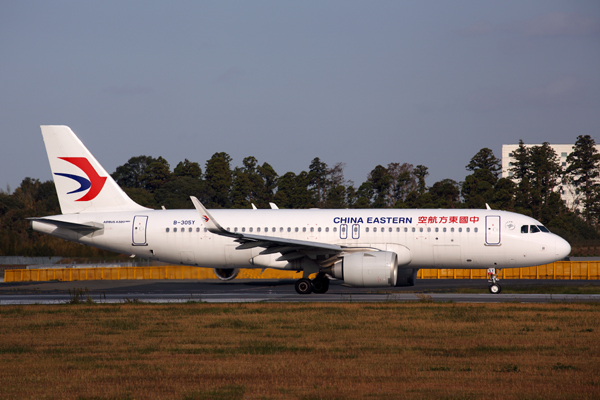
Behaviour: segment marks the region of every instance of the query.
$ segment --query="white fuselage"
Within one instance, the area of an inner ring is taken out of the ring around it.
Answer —
[[[522,233],[522,226],[541,226],[537,220],[515,213],[491,210],[426,209],[382,209],[354,210],[344,209],[330,210],[313,209],[309,210],[209,210],[213,217],[228,231],[338,245],[349,250],[360,248],[394,251],[399,245],[410,251],[410,263],[400,268],[511,268],[533,266],[554,262],[567,256],[570,251],[569,243],[550,232]],[[46,218],[79,224],[94,224],[104,227],[93,232],[77,232],[38,220],[31,223],[34,230],[99,248],[170,263],[212,268],[265,268],[292,269],[291,264],[276,260],[279,254],[259,255],[262,248],[235,250],[239,244],[231,238],[214,234],[207,230],[203,219],[196,210],[147,210],[139,211],[68,214]]]

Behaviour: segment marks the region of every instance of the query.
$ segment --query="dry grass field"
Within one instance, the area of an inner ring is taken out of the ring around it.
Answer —
[[[42,306],[4,306],[0,308],[0,399],[11,399],[355,399],[596,399],[600,398],[600,304],[446,304],[428,303],[425,298],[423,303],[268,304],[216,304],[194,303],[170,305],[127,304],[113,305],[91,304]]]

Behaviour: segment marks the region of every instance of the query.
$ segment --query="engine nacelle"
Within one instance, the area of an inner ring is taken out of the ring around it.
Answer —
[[[239,269],[235,268],[236,269],[215,268],[213,270],[218,279],[223,281],[227,281],[232,280],[236,278],[239,272]]]
[[[357,287],[376,287],[395,286],[397,281],[398,265],[397,254],[393,252],[381,251],[363,252],[355,253],[345,256],[326,271],[328,273],[335,278],[344,280],[345,283]]]

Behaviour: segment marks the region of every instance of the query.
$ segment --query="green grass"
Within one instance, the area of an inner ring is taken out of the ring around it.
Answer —
[[[201,303],[179,304],[81,304],[6,306],[0,307],[0,398],[141,399],[392,399],[476,399],[490,397],[488,381],[499,383],[503,389],[492,398],[600,399],[600,303],[500,304],[447,304],[426,301],[406,303],[298,304],[289,303],[228,305]]]

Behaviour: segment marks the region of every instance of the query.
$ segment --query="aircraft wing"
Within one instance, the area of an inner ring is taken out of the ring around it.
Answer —
[[[269,236],[258,235],[227,231],[217,222],[199,200],[195,197],[191,195],[191,199],[200,215],[203,219],[208,230],[212,233],[219,235],[234,238],[240,245],[235,249],[248,249],[258,247],[266,248],[259,254],[263,255],[268,254],[280,253],[283,255],[276,260],[278,261],[288,261],[301,258],[309,255],[313,256],[322,255],[326,255],[330,256],[338,254],[344,251],[345,247],[333,244],[292,239]]]

